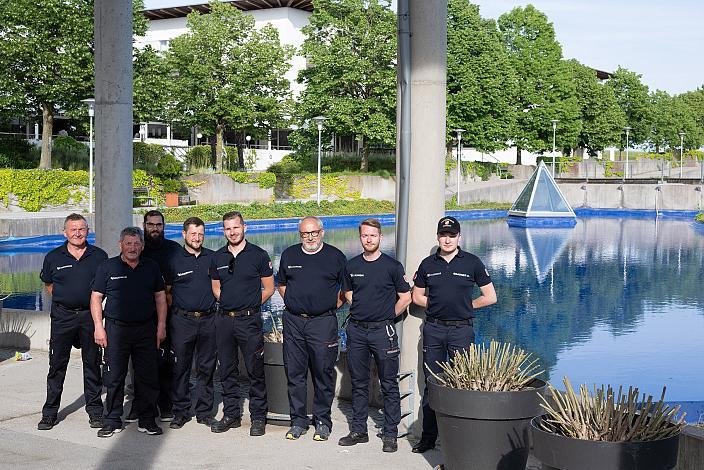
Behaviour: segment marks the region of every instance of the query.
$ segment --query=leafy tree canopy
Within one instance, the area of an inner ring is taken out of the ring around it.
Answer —
[[[650,137],[650,114],[649,91],[647,86],[640,81],[641,75],[635,73],[621,67],[620,66],[606,84],[614,91],[615,97],[626,117],[626,125],[631,127],[629,138],[631,143],[636,144],[640,144],[646,142]]]

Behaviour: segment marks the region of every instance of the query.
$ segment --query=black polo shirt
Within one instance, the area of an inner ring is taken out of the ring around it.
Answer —
[[[171,286],[172,304],[178,308],[189,311],[209,311],[215,304],[210,275],[210,269],[213,258],[214,251],[202,246],[199,256],[190,253],[184,247],[167,261],[165,270],[163,273],[165,284]]]
[[[338,294],[342,284],[346,258],[340,250],[324,242],[322,249],[314,254],[305,254],[301,244],[290,246],[281,255],[278,274],[278,284],[286,286],[284,301],[287,310],[296,315],[306,314],[313,315],[319,315],[337,308]]]
[[[164,239],[158,244],[151,243],[145,240],[145,247],[140,257],[145,257],[156,261],[162,273],[167,269],[167,264],[170,259],[180,253],[182,246],[178,243],[172,240]]]
[[[68,241],[64,244],[48,252],[44,259],[40,277],[44,283],[53,284],[52,301],[70,309],[82,309],[86,310],[90,308],[91,285],[98,266],[108,258],[106,252],[95,246],[88,244],[81,258],[77,260],[67,249]]]
[[[138,264],[133,270],[119,255],[103,262],[98,268],[93,283],[92,290],[104,294],[107,299],[104,309],[104,317],[116,320],[133,323],[143,323],[153,319],[156,306],[154,294],[165,289],[162,276],[157,263],[151,259],[140,257]]]
[[[245,240],[246,246],[235,258],[226,245],[215,252],[211,266],[211,276],[213,280],[219,280],[221,284],[220,307],[225,310],[232,311],[238,311],[248,309],[257,309],[261,307],[261,279],[273,275],[271,260],[267,252],[258,246]]]
[[[353,299],[350,309],[350,315],[352,319],[360,321],[368,321],[372,322],[390,320],[395,318],[395,305],[397,298],[397,293],[405,293],[410,291],[410,286],[406,278],[403,266],[396,260],[383,253],[374,261],[367,261],[362,254],[355,257],[348,262],[345,269],[343,290],[353,292]]]
[[[419,288],[427,288],[428,304],[426,313],[430,317],[442,320],[461,320],[473,318],[472,297],[474,285],[482,287],[492,282],[490,277],[482,261],[476,256],[460,249],[453,259],[448,263],[440,255],[439,248],[436,253],[424,259],[421,263],[414,277],[414,285]]]

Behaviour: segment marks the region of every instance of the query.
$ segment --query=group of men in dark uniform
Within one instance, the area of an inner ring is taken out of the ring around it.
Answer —
[[[136,227],[125,228],[120,235],[120,255],[109,259],[104,251],[87,243],[88,226],[81,214],[67,216],[64,227],[66,242],[46,255],[41,276],[52,296],[50,357],[46,400],[38,428],[45,431],[55,426],[71,345],[79,341],[82,351],[85,395],[90,427],[99,428],[98,437],[109,437],[123,429],[124,385],[132,360],[134,399],[126,421],[138,421],[138,431],[153,435],[162,433],[156,418],[178,430],[191,419],[190,375],[194,360],[196,367],[195,419],[217,433],[242,426],[238,352],[242,354],[249,379],[250,436],[265,435],[267,403],[264,369],[261,307],[274,293],[273,267],[268,253],[245,238],[247,227],[241,213],[231,212],[222,217],[226,245],[215,252],[204,247],[205,227],[202,219],[188,218],[183,225],[184,246],[164,238],[164,215],[152,210],[144,216],[144,232]],[[439,249],[420,264],[412,288],[400,263],[379,250],[383,238],[380,221],[366,218],[358,227],[363,253],[347,261],[342,251],[324,242],[325,229],[319,217],[304,217],[298,225],[301,242],[283,251],[278,270],[278,290],[285,304],[283,315],[283,349],[292,424],[285,437],[294,441],[306,433],[311,422],[306,409],[308,372],[313,380],[313,440],[328,441],[332,429],[331,408],[335,390],[335,365],[338,355],[338,322],[336,312],[345,300],[351,305],[347,330],[348,364],[352,381],[353,411],[349,434],[338,440],[342,447],[368,442],[367,423],[371,358],[376,362],[384,404],[384,422],[381,435],[383,452],[397,451],[397,428],[401,418],[398,382],[400,348],[395,325],[412,301],[427,310],[423,334],[423,363],[432,370],[458,350],[466,349],[474,339],[473,310],[497,302],[490,277],[479,258],[460,249],[460,224],[452,217],[441,218],[437,230]],[[413,452],[424,452],[435,447],[437,424],[423,392],[423,435]],[[223,418],[213,419],[213,379],[217,363],[223,390]],[[472,300],[473,285],[480,287],[481,295]],[[103,385],[108,390],[104,407],[100,398]],[[101,377],[101,350],[104,365]]]

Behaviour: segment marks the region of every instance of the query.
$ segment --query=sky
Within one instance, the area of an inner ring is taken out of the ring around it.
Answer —
[[[474,0],[480,7],[480,13],[483,17],[496,19],[502,14],[518,6],[524,6],[530,3],[547,15],[549,21],[553,23],[557,39],[563,47],[563,54],[566,59],[576,59],[587,66],[606,71],[613,71],[619,66],[642,75],[641,80],[653,90],[660,89],[672,94],[677,94],[704,86],[704,0],[535,0],[531,1],[511,0]],[[144,0],[147,9],[189,4],[205,3],[207,0]]]

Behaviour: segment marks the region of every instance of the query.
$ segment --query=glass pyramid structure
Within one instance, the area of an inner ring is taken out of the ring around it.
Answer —
[[[576,219],[575,213],[555,182],[545,164],[541,161],[538,167],[509,211],[509,216],[520,217],[553,218],[569,218]]]

